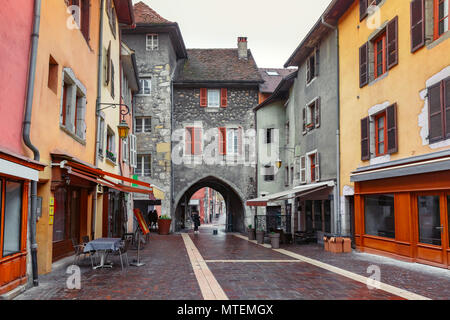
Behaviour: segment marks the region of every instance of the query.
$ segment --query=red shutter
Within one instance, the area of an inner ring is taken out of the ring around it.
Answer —
[[[387,28],[387,68],[388,70],[397,65],[398,63],[398,17],[396,17],[388,23]]]
[[[367,117],[361,120],[361,158],[363,161],[371,159],[370,158],[370,153],[369,124],[369,117]]]
[[[221,127],[220,129],[219,127],[219,154],[222,155],[226,155],[226,128]]]
[[[221,91],[221,107],[226,108],[227,106],[227,90],[226,88],[222,88]]]
[[[89,41],[90,39],[90,0],[82,0],[81,13],[81,30],[86,40]]]
[[[200,128],[194,128],[194,148],[193,153],[194,155],[198,155],[202,154],[202,129]]]
[[[411,7],[410,11],[411,19],[411,52],[414,52],[421,48],[425,45],[425,0],[413,0],[410,5]]]
[[[359,1],[360,5],[360,21],[362,21],[368,14],[368,0],[361,0]]]
[[[193,141],[193,128],[191,127],[187,128],[186,127],[185,138],[185,154],[188,155],[192,155]]]
[[[386,112],[387,120],[387,153],[390,154],[398,152],[398,141],[397,118],[397,105],[395,104],[388,107]]]
[[[368,51],[369,47],[368,43],[365,43],[359,50],[360,61],[359,65],[360,71],[360,88],[361,88],[368,84],[369,79],[368,66]]]
[[[428,89],[429,116],[429,139],[430,143],[438,141],[442,139],[444,135],[444,127],[443,129],[444,124],[442,108],[441,83],[438,83]]]
[[[200,91],[200,106],[203,107],[207,107],[207,89],[205,88],[201,88]]]
[[[445,119],[446,137],[449,138],[450,138],[450,78],[448,78],[448,79],[444,81],[444,93],[445,101]]]

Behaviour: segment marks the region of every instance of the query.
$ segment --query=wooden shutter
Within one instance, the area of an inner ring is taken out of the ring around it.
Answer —
[[[321,109],[320,102],[320,98],[318,98],[315,102],[315,120],[314,118],[315,123],[315,127],[318,128],[320,127],[320,123],[321,115],[320,113]]]
[[[82,0],[81,15],[81,30],[86,40],[89,41],[90,39],[90,0]]]
[[[304,156],[303,155],[300,159],[300,182],[304,184],[305,182],[306,184],[306,157]]]
[[[302,120],[303,122],[302,126],[303,134],[304,136],[307,132],[306,127],[306,107],[303,107],[302,114]]]
[[[192,152],[193,146],[193,135],[194,135],[192,126],[188,128],[186,128],[185,133],[185,154],[187,155],[191,155],[194,153]]]
[[[446,134],[446,138],[450,138],[450,78],[449,78],[445,80],[444,81],[444,96],[445,106],[444,104],[445,112],[445,122]]]
[[[227,90],[226,88],[222,88],[221,91],[221,107],[226,108],[227,106]]]
[[[320,180],[320,163],[319,154],[320,153],[316,152],[315,157],[315,182],[319,182]]]
[[[359,1],[360,7],[360,21],[362,21],[368,14],[368,0],[361,0]]]
[[[369,136],[370,138],[369,129],[369,117],[367,117],[361,120],[361,158],[363,161],[371,159],[370,158],[370,141]]]
[[[359,54],[360,60],[359,64],[360,76],[360,88],[361,88],[368,84],[369,78],[368,66],[368,62],[369,52],[368,54],[369,47],[368,43],[365,43],[359,50]]]
[[[105,81],[106,85],[108,85],[110,81],[111,65],[111,42],[110,42],[108,47],[106,57],[105,64],[106,68]]]
[[[203,107],[207,107],[207,89],[205,88],[201,88],[200,91],[200,106]]]
[[[137,164],[137,157],[136,140],[136,136],[134,135],[130,135],[130,166],[134,168],[136,168]]]
[[[115,95],[115,72],[114,65],[111,59],[111,95],[114,99]]]
[[[398,17],[396,17],[388,23],[387,28],[387,68],[388,70],[397,65],[398,63]]]
[[[441,86],[441,82],[428,89],[429,116],[429,139],[430,143],[438,141],[442,139],[444,135],[444,126],[442,105]]]
[[[388,107],[386,112],[387,120],[387,153],[390,154],[398,152],[398,141],[397,118],[397,105],[395,104]]]
[[[425,45],[425,0],[413,0],[410,5],[411,7],[410,11],[411,19],[411,52],[414,52],[421,48]]]
[[[86,98],[84,97],[79,97],[76,101],[76,126],[75,131],[76,129],[76,135],[80,137],[81,139],[85,140],[86,136],[86,125],[85,121],[86,107]]]
[[[226,128],[222,127],[220,128],[219,129],[219,154],[222,155],[226,155],[226,145],[227,147],[226,138]]]

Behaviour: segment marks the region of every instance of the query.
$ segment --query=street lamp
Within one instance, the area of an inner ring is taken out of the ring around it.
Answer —
[[[130,128],[126,122],[125,123],[124,117],[130,113],[130,111],[129,107],[125,104],[104,103],[100,103],[99,105],[108,105],[108,106],[104,108],[99,110],[99,111],[112,107],[112,108],[116,108],[116,106],[122,106],[126,107],[126,110],[120,110],[120,113],[122,117],[121,121],[117,128],[118,128],[118,131],[120,139],[124,140],[128,138]]]
[[[275,164],[278,169],[280,169],[282,166],[283,161],[279,158],[279,159],[275,161]],[[291,152],[295,154],[295,148],[283,147],[281,147],[280,150],[286,150]]]

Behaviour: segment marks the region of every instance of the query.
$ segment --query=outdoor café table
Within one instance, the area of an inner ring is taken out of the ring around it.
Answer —
[[[83,252],[95,251],[100,253],[100,265],[94,267],[94,269],[107,267],[110,268],[113,266],[109,264],[105,264],[106,256],[109,251],[118,251],[120,247],[121,243],[121,238],[101,238],[90,241],[86,244],[84,248]]]

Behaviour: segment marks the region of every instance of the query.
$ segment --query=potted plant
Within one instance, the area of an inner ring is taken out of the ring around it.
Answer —
[[[280,240],[280,233],[271,232],[269,236],[271,241],[272,248],[274,249],[278,249],[279,248]]]
[[[256,232],[256,239],[258,244],[263,244],[264,242],[264,234],[265,234],[264,230],[260,229],[259,228]]]
[[[252,224],[248,225],[248,240],[255,240],[256,236],[255,229],[251,227],[253,226],[251,225]]]
[[[168,235],[170,231],[170,227],[171,223],[172,220],[170,216],[166,215],[161,215],[158,219],[158,233],[161,235]]]

